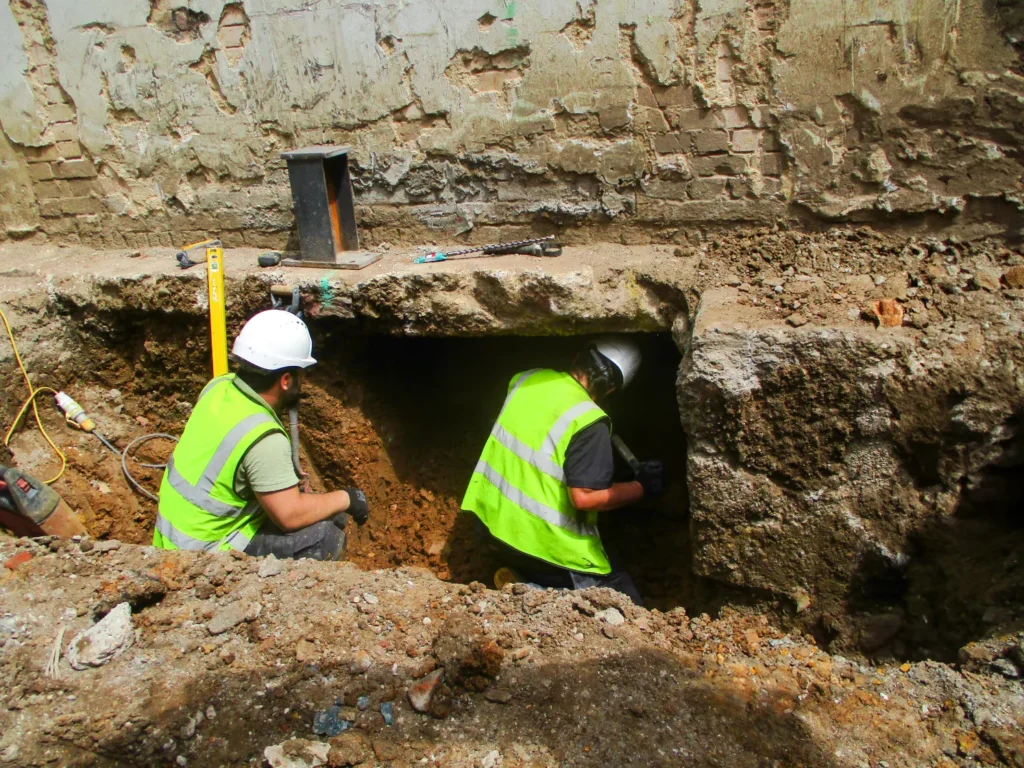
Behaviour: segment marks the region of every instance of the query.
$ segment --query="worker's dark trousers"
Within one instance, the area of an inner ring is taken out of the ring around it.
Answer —
[[[342,560],[345,556],[346,536],[344,529],[348,519],[346,513],[340,513],[331,519],[319,522],[293,532],[282,532],[270,520],[266,521],[246,548],[245,553],[251,556],[266,556],[271,554],[280,559]]]
[[[591,587],[604,587],[618,591],[626,595],[637,605],[643,605],[643,601],[631,576],[620,567],[617,559],[612,552],[608,552],[613,571],[605,575],[601,575],[578,572],[559,567],[521,552],[492,536],[486,526],[473,514],[476,530],[502,563],[516,570],[525,581],[547,588],[564,589],[585,589]]]

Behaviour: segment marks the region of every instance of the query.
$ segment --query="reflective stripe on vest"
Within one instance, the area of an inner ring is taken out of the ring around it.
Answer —
[[[176,547],[183,550],[202,551],[212,551],[226,547],[243,551],[251,541],[251,537],[245,535],[241,529],[235,531],[223,539],[214,541],[204,541],[193,538],[179,531],[162,515],[158,514],[156,525],[156,530]]]
[[[238,497],[234,487],[234,478],[239,464],[250,447],[273,430],[287,434],[265,402],[245,393],[234,384],[234,375],[229,375],[212,380],[201,393],[181,439],[168,462],[161,485],[158,515],[153,543],[157,547],[207,551],[222,549],[245,549],[266,518],[257,500]]]
[[[462,505],[463,509],[474,512],[495,536],[512,547],[538,558],[569,569],[602,574],[611,570],[601,543],[595,513],[583,513],[574,508],[569,498],[564,469],[565,449],[575,433],[606,416],[570,375],[548,370],[534,370],[520,374],[511,381],[508,395],[475,470]]]
[[[244,513],[245,508],[240,508],[213,498],[210,494],[227,461],[245,436],[253,429],[262,424],[275,421],[269,415],[257,413],[247,417],[230,430],[217,448],[202,474],[198,483],[194,485],[188,482],[175,468],[173,454],[167,463],[167,478],[170,485],[190,503],[211,514],[223,517],[238,517]]]

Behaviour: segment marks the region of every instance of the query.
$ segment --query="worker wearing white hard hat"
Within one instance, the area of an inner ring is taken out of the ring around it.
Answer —
[[[362,525],[369,515],[364,493],[354,487],[323,494],[302,493],[293,460],[291,442],[281,417],[299,404],[302,371],[315,364],[310,333],[301,318],[282,310],[268,310],[253,316],[235,339],[231,355],[238,372],[215,378],[203,389],[167,466],[161,486],[154,547],[211,551],[235,549],[257,556],[273,554],[280,558],[340,559],[344,553],[344,527],[349,516]]]
[[[663,485],[662,462],[651,461],[640,464],[634,480],[615,483],[610,419],[600,405],[613,392],[624,389],[634,380],[641,358],[638,346],[626,336],[604,336],[589,342],[575,359],[569,372],[541,369],[523,372],[511,379],[508,394],[475,469],[461,507],[476,516],[486,538],[508,567],[498,571],[547,587],[580,589],[592,586],[615,588],[640,603],[640,596],[630,576],[615,565],[604,548],[598,529],[598,515],[634,504],[644,498],[660,495]]]

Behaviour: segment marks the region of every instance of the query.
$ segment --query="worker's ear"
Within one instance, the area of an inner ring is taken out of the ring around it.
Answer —
[[[279,384],[282,391],[287,392],[291,390],[295,383],[295,376],[291,371],[287,371],[281,375],[279,379]]]

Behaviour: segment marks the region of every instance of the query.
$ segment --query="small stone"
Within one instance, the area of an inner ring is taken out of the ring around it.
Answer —
[[[26,551],[23,551],[16,554],[4,562],[4,567],[12,572],[29,561],[33,558],[32,554]]]
[[[595,613],[595,617],[611,626],[617,626],[622,625],[625,621],[625,619],[619,610],[613,607],[611,607]]]
[[[364,602],[370,605],[376,605],[379,603],[379,599],[376,595],[367,592],[362,594],[362,598]]]
[[[898,327],[902,326],[904,314],[904,310],[902,306],[893,299],[882,299],[871,304],[871,313],[877,321],[879,327]]]
[[[394,716],[393,714],[394,706],[392,702],[383,702],[380,706],[380,711],[386,726],[390,726],[393,724]]]
[[[786,317],[786,322],[794,328],[803,326],[808,322],[808,318],[799,312],[795,312]]]
[[[1017,679],[1021,677],[1021,671],[1010,659],[1004,658],[999,658],[990,663],[990,667],[996,672],[1006,678],[1011,679]]]
[[[178,755],[175,761],[177,765],[182,767],[187,766],[188,762],[187,758],[182,755]]]
[[[879,275],[874,278],[874,285],[879,286],[883,285],[886,281],[886,276]]]
[[[492,702],[502,704],[508,704],[513,697],[512,693],[509,690],[495,688],[493,689],[488,689],[484,694],[485,699]]]
[[[318,768],[327,764],[330,747],[327,743],[300,739],[292,739],[264,749],[264,756],[270,768]]]
[[[84,553],[93,550],[95,546],[95,542],[90,539],[84,539],[80,541],[79,546],[80,551]]]
[[[296,644],[296,660],[301,663],[304,663],[313,659],[316,655],[316,646],[307,640],[303,639]]]
[[[284,568],[283,563],[272,554],[271,554],[261,560],[258,572],[259,578],[269,578],[280,574]]]
[[[207,624],[207,631],[212,635],[222,634],[247,620],[247,616],[250,610],[250,605],[243,601],[237,601],[219,610]]]
[[[1015,289],[1024,288],[1024,266],[1014,266],[1004,272],[1002,278],[1008,287]]]
[[[522,660],[528,657],[532,652],[532,648],[525,647],[516,650],[512,655],[514,660]]]
[[[372,665],[372,659],[366,651],[360,650],[355,653],[349,670],[354,674],[361,674],[369,670]]]
[[[602,633],[606,638],[611,639],[618,639],[621,635],[621,628],[614,626],[603,626],[602,629]]]
[[[234,662],[235,658],[234,652],[228,649],[223,649],[219,655],[220,660],[226,665],[230,665]]]
[[[121,541],[114,539],[97,542],[94,548],[94,551],[99,554],[114,551],[121,547]]]
[[[498,750],[492,750],[485,755],[481,763],[481,768],[496,768],[500,765],[501,757]]]
[[[725,274],[722,279],[725,285],[732,287],[736,287],[741,286],[742,282],[740,278],[733,274]]]
[[[430,709],[431,702],[438,687],[441,683],[444,673],[444,669],[437,669],[414,683],[409,689],[407,694],[410,703],[415,711],[426,714]]]

